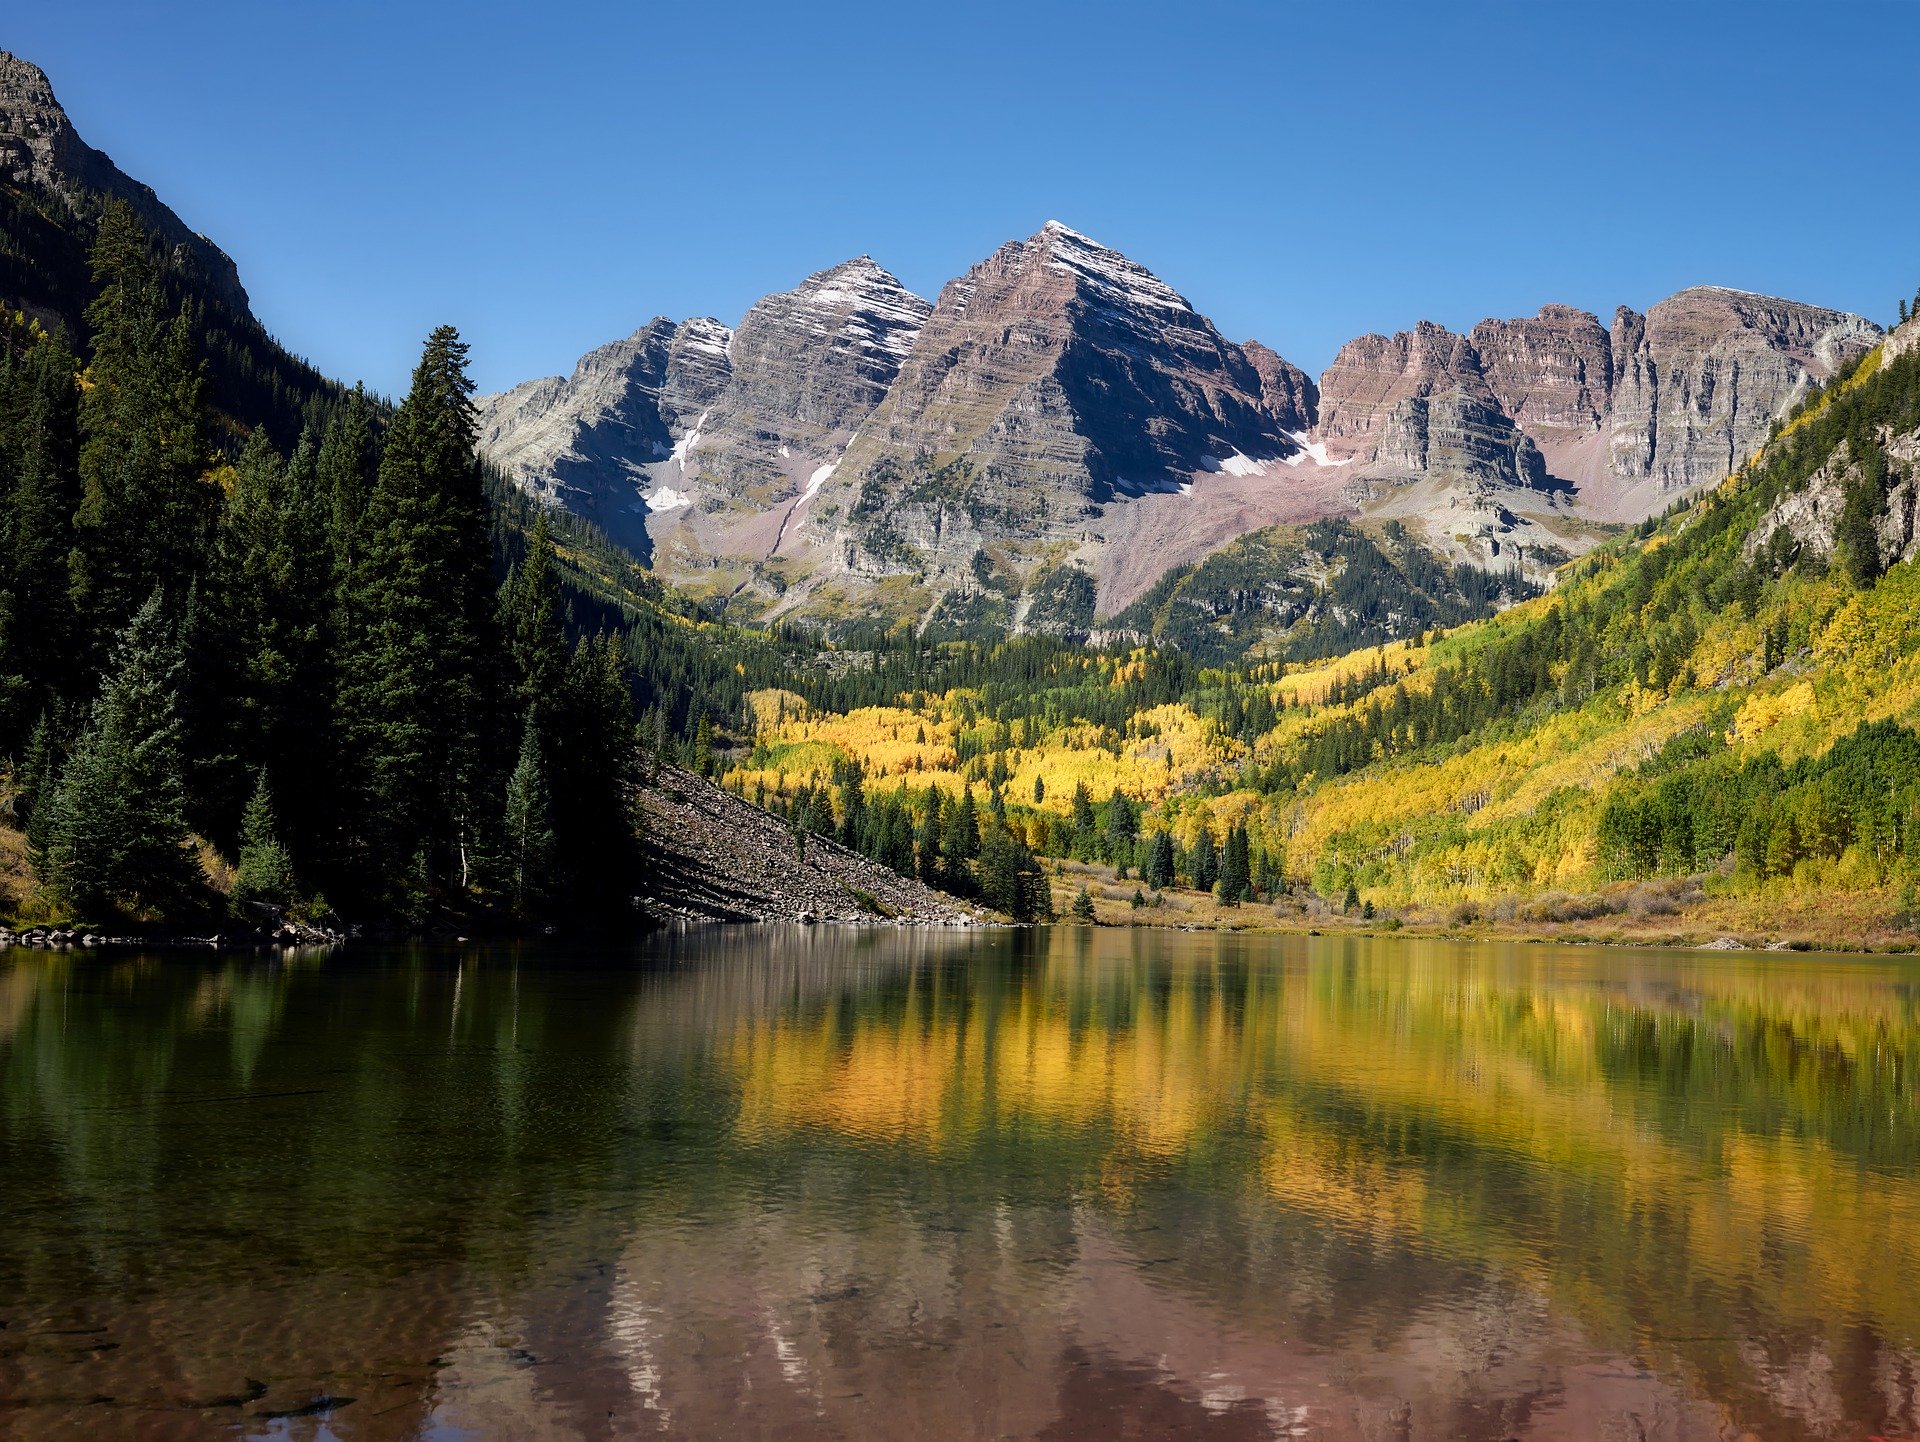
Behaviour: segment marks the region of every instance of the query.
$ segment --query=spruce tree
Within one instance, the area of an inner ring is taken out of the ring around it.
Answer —
[[[184,664],[158,590],[138,611],[115,646],[109,679],[47,805],[46,846],[40,862],[44,879],[71,907],[88,914],[112,905],[164,908],[180,898],[190,883],[178,699]]]
[[[916,852],[916,865],[920,880],[929,885],[940,885],[944,875],[944,860],[942,846],[944,827],[942,814],[944,794],[938,786],[929,786]]]
[[[961,890],[971,887],[973,880],[971,864],[980,852],[980,834],[976,807],[970,787],[963,787],[959,799],[947,809],[941,842],[945,863],[944,876],[949,885]]]
[[[632,794],[639,780],[632,719],[632,691],[622,647],[613,637],[582,640],[575,648],[560,684],[560,701],[545,755],[552,793],[558,881],[573,909],[610,917],[623,913],[632,895],[642,887]]]
[[[515,913],[523,917],[539,910],[551,894],[557,846],[542,742],[532,710],[528,711],[517,762],[507,781],[504,824],[507,854],[509,893]]]
[[[1138,832],[1138,810],[1130,797],[1116,789],[1109,803],[1106,832],[1107,858],[1123,866],[1131,857],[1134,840]]]
[[[266,771],[262,768],[257,774],[256,785],[243,815],[233,897],[238,902],[252,901],[283,905],[292,900],[294,889],[292,862],[280,839],[279,827]]]
[[[196,815],[208,818],[208,829],[226,836],[243,801],[231,788],[251,770],[265,768],[280,798],[280,838],[303,867],[317,856],[323,829],[338,811],[333,768],[313,764],[330,746],[334,678],[330,651],[331,567],[327,536],[328,507],[320,493],[314,436],[304,437],[287,465],[257,431],[238,460],[231,496],[222,514],[208,586],[201,591],[202,611],[190,636],[195,703],[190,721],[193,752],[203,760],[195,772]]]
[[[1071,799],[1072,852],[1076,859],[1087,860],[1093,856],[1096,840],[1096,820],[1090,796],[1084,783],[1077,783]]]
[[[1148,885],[1158,891],[1172,885],[1174,877],[1174,852],[1170,834],[1164,830],[1156,830],[1150,839],[1144,877]]]
[[[537,512],[525,559],[517,566],[502,593],[503,626],[510,655],[519,676],[522,707],[536,707],[547,717],[561,702],[561,684],[569,659],[562,623],[562,603],[549,522],[544,509]]]
[[[1076,895],[1072,905],[1072,914],[1077,921],[1090,922],[1095,919],[1095,906],[1088,887],[1083,884]]]
[[[1198,832],[1189,863],[1190,881],[1196,890],[1211,891],[1218,878],[1218,854],[1215,841],[1209,828],[1203,824]]]
[[[333,556],[336,593],[343,602],[349,598],[351,581],[365,552],[368,502],[377,476],[378,459],[373,406],[358,384],[328,416],[317,458],[318,489],[328,510],[329,548]]]
[[[450,326],[430,335],[406,399],[395,414],[364,518],[365,541],[348,586],[353,631],[346,639],[340,702],[367,839],[364,880],[375,888],[403,871],[418,872],[425,886],[465,890],[475,883],[498,735],[490,725],[491,658],[497,655],[487,505],[474,446],[475,425],[464,345]]]
[[[987,905],[1017,921],[1045,920],[1048,908],[1043,907],[1040,900],[1046,893],[1045,879],[1032,853],[1018,837],[1002,826],[989,824],[982,836],[978,868],[980,896]]]
[[[28,836],[30,848],[36,851],[44,847],[46,827],[44,819],[50,810],[39,804],[51,795],[63,760],[51,709],[43,709],[29,736],[26,748],[16,775],[15,816]]]
[[[1251,875],[1249,863],[1249,839],[1244,826],[1236,825],[1229,830],[1221,858],[1214,891],[1222,904],[1232,907],[1237,906],[1250,895]]]

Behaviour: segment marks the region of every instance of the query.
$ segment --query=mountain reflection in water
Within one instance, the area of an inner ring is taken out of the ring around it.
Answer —
[[[950,934],[739,928],[650,943],[631,952],[370,950],[276,961],[6,954],[0,965],[0,1436],[574,1437],[1851,1438],[1920,1434],[1920,965],[1874,960],[1078,930]]]

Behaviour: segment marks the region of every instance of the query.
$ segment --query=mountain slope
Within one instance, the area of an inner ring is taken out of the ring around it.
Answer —
[[[935,634],[987,634],[1012,627],[1085,630],[1128,609],[1173,571],[1270,526],[1344,515],[1394,523],[1443,570],[1462,563],[1543,586],[1561,562],[1721,478],[1791,404],[1877,342],[1877,327],[1841,312],[1706,286],[1681,292],[1640,313],[1621,307],[1609,328],[1588,312],[1550,304],[1533,317],[1483,320],[1464,336],[1432,323],[1348,343],[1318,382],[1257,341],[1234,345],[1151,271],[1055,221],[952,280],[930,308],[864,256],[755,305],[734,335],[712,322],[655,322],[631,339],[585,357],[571,380],[534,381],[484,403],[489,450],[524,486],[592,517],[671,580],[744,617],[908,621]],[[677,401],[670,348],[700,335],[706,362]],[[1412,594],[1391,611],[1409,617],[1431,608]]]
[[[215,243],[191,230],[149,187],[123,174],[106,155],[85,143],[57,101],[45,73],[19,57],[0,50],[0,321],[14,313],[48,330],[64,327],[75,339],[88,334],[83,311],[95,292],[88,259],[103,208],[110,200],[125,203],[152,239],[172,302],[195,308],[215,407],[241,432],[263,425],[279,446],[291,446],[311,398],[338,390],[309,366],[278,345],[253,315],[233,262]]]
[[[787,523],[815,492],[859,424],[886,392],[930,307],[864,255],[808,277],[798,288],[757,302],[735,332],[708,318],[678,324],[659,317],[630,337],[583,356],[571,377],[536,380],[479,401],[482,448],[525,489],[590,518],[669,577],[713,592],[737,589],[753,565],[779,551]]]

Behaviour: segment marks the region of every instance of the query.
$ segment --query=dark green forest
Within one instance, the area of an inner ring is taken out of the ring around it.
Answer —
[[[408,395],[394,408],[323,385],[308,390],[295,442],[283,452],[264,423],[245,435],[214,405],[199,309],[177,302],[164,264],[125,207],[107,205],[92,249],[84,367],[63,333],[28,332],[0,358],[0,492],[6,500],[0,603],[0,745],[19,758],[13,806],[34,868],[51,895],[78,916],[182,916],[214,905],[196,836],[235,861],[241,899],[418,921],[436,912],[533,916],[552,906],[623,908],[634,887],[633,828],[626,812],[634,693],[625,640],[610,630],[570,635],[551,532],[536,522],[516,557],[501,557],[474,437],[465,345],[449,327],[428,337]],[[576,608],[599,620],[593,596],[575,595]]]

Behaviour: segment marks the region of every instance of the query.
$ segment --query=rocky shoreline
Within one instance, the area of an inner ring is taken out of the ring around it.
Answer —
[[[83,928],[40,926],[16,930],[0,926],[0,950],[15,947],[56,950],[85,949],[134,949],[138,950],[287,948],[336,945],[349,939],[349,933],[302,923],[284,922],[272,928],[232,928],[206,933],[115,934]]]

